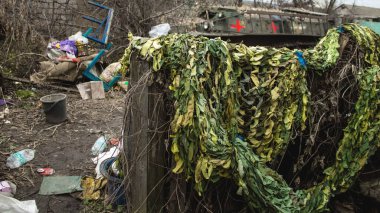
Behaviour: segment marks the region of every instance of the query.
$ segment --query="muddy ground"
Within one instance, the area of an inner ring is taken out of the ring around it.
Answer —
[[[17,185],[16,199],[23,200],[35,199],[40,213],[51,212],[95,212],[88,206],[83,204],[79,198],[80,192],[62,195],[46,196],[37,194],[43,177],[35,171],[39,167],[50,166],[56,170],[55,175],[69,175],[94,176],[94,165],[91,160],[90,148],[98,137],[104,134],[120,136],[122,124],[124,100],[122,91],[111,91],[106,94],[106,99],[100,100],[82,100],[79,93],[68,92],[47,88],[39,88],[29,84],[18,84],[12,81],[5,81],[5,97],[12,100],[14,104],[9,106],[10,113],[0,120],[0,180],[9,180]],[[67,93],[67,110],[68,120],[58,125],[46,123],[39,98],[52,93]],[[5,164],[7,157],[14,152],[30,147],[36,150],[35,158],[19,168],[10,170]],[[24,99],[18,98],[14,92],[20,89],[34,90],[36,96]],[[0,107],[0,112],[4,108]],[[11,122],[6,125],[6,121]]]

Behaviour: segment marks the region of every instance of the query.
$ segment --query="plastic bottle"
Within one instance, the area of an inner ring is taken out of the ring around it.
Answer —
[[[106,147],[107,143],[105,142],[107,142],[105,137],[103,136],[102,136],[98,138],[94,144],[91,149],[92,155],[97,155],[103,152]]]
[[[22,150],[12,154],[10,155],[12,156],[8,157],[6,165],[10,168],[12,169],[17,168],[26,163],[30,161],[34,158],[35,150],[31,149],[25,149],[23,150]]]

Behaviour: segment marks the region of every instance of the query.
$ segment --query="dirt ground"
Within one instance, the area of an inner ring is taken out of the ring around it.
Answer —
[[[93,212],[83,205],[78,192],[70,194],[49,196],[37,195],[43,178],[35,171],[39,167],[50,166],[55,169],[55,175],[66,175],[95,176],[94,165],[91,160],[91,148],[96,139],[103,134],[107,134],[120,137],[124,108],[123,91],[111,91],[106,94],[106,99],[100,100],[82,100],[79,93],[67,92],[45,88],[33,88],[33,85],[25,84],[16,84],[12,81],[7,81],[4,96],[15,104],[9,106],[10,113],[0,120],[0,180],[8,180],[17,185],[17,191],[15,198],[22,200],[28,200],[35,199],[40,212]],[[68,120],[58,125],[46,123],[39,98],[45,95],[54,93],[67,93],[67,106]],[[21,167],[11,170],[5,166],[7,157],[13,152],[28,148],[37,150],[34,159]],[[19,99],[14,92],[19,89],[26,89],[34,91],[36,96],[25,99]],[[0,111],[4,110],[0,106]],[[6,125],[6,121],[11,122]]]

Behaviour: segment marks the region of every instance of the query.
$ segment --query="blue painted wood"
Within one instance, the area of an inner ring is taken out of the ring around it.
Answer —
[[[108,10],[107,16],[102,20],[94,18],[94,17],[87,16],[83,16],[83,18],[87,20],[98,24],[94,32],[92,32],[86,35],[87,38],[96,42],[106,45],[108,41],[109,33],[114,11],[113,9],[93,1],[89,1],[89,4],[91,4],[95,6],[103,9]]]
[[[95,6],[103,9],[108,10],[107,16],[102,20],[98,19],[88,16],[83,16],[83,18],[90,21],[98,24],[97,29],[90,28],[82,35],[91,40],[100,44],[104,45],[104,46],[90,63],[85,70],[82,75],[87,78],[93,81],[102,81],[100,78],[92,74],[90,71],[101,58],[105,54],[106,50],[108,50],[112,47],[112,43],[108,43],[108,39],[112,20],[113,16],[113,9],[93,1],[89,1],[89,3]],[[103,86],[105,91],[107,91],[112,88],[112,86],[122,77],[119,75],[113,78],[110,82],[103,82]],[[101,32],[102,28],[104,30]]]
[[[101,8],[104,9],[110,9],[112,8],[106,7],[106,6],[94,1],[88,1],[88,3]]]
[[[88,30],[82,35],[85,37],[87,37],[91,32],[92,34],[93,28],[89,27],[91,28],[86,29]]]
[[[101,20],[88,16],[83,16],[83,18],[96,23],[100,24],[104,21],[102,20]]]

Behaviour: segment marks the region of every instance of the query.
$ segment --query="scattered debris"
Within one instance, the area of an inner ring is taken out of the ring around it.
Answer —
[[[120,152],[120,151],[119,147],[113,147],[107,152],[105,152],[98,155],[97,157],[93,158],[92,159],[93,163],[96,164],[97,164],[95,169],[96,173],[96,179],[103,177],[103,176],[100,171],[101,163],[107,159],[118,156]]]
[[[83,100],[92,99],[104,99],[105,97],[105,93],[103,85],[103,82],[99,81],[90,81],[92,82],[87,82],[76,85],[80,93]]]
[[[163,23],[165,24],[160,24],[152,27],[150,31],[149,32],[149,36],[153,38],[158,37],[163,35],[167,35],[170,30],[171,29],[169,24],[167,23]]]
[[[86,200],[97,200],[99,199],[101,195],[101,191],[105,186],[107,183],[107,179],[103,178],[95,179],[92,177],[84,177],[82,180],[82,185],[83,191],[81,197],[81,199]]]
[[[5,213],[38,213],[38,209],[35,200],[20,201],[14,198],[10,197],[0,194],[0,212]]]
[[[98,155],[103,152],[107,145],[107,142],[105,136],[102,136],[98,138],[95,142],[91,149],[92,155]]]
[[[1,99],[0,100],[0,106],[7,105],[8,104],[12,104],[9,100]]]
[[[55,61],[60,61],[60,59],[64,59],[68,58],[72,59],[82,55],[85,55],[87,53],[84,53],[83,46],[88,43],[88,39],[81,34],[83,33],[79,31],[74,35],[70,36],[68,39],[60,41],[53,41],[48,44],[47,50],[49,58],[50,58]]]
[[[82,191],[81,184],[81,176],[47,176],[49,177],[44,177],[40,188],[39,194],[41,195],[45,195],[62,194],[71,193],[77,191]]]
[[[9,108],[7,107],[1,112],[0,113],[0,119],[4,119],[6,114],[9,114]]]
[[[122,172],[120,172],[120,164],[119,160],[115,160],[112,164],[110,169],[111,169],[112,172],[114,176],[118,177],[121,176]]]
[[[112,165],[114,165],[119,160],[115,157],[111,157],[111,158],[106,159],[101,163],[100,170],[101,174],[107,179],[107,184],[108,186],[107,191],[107,195],[111,198],[108,202],[112,204],[115,208],[115,206],[124,205],[126,204],[126,198],[123,184],[123,179],[121,178],[117,175],[110,173]]]
[[[47,176],[49,176],[55,173],[55,170],[52,168],[48,167],[46,168],[38,168],[37,171],[40,175]]]
[[[114,146],[118,146],[120,142],[121,141],[117,138],[111,138],[109,141],[110,144]]]
[[[118,74],[121,67],[121,66],[120,62],[116,62],[107,66],[105,70],[101,73],[100,78],[102,80],[106,82],[109,82]]]
[[[31,149],[25,149],[23,150],[22,150],[12,154],[10,155],[12,156],[8,157],[6,165],[10,168],[12,169],[17,168],[30,161],[34,158],[35,152],[35,150]]]
[[[86,63],[91,61],[97,55],[93,54],[88,56],[79,57],[74,59],[60,59],[60,63],[56,64],[55,62],[49,61],[44,61],[40,62],[39,71],[35,73],[30,76],[30,80],[35,83],[42,83],[50,81],[59,80],[65,81],[72,82],[76,81],[81,74],[86,68]]]
[[[0,195],[4,195],[10,197],[14,197],[14,196],[16,193],[17,186],[13,183],[9,181],[1,181],[0,184]]]
[[[119,81],[118,84],[124,91],[128,91],[128,89],[129,81]]]

